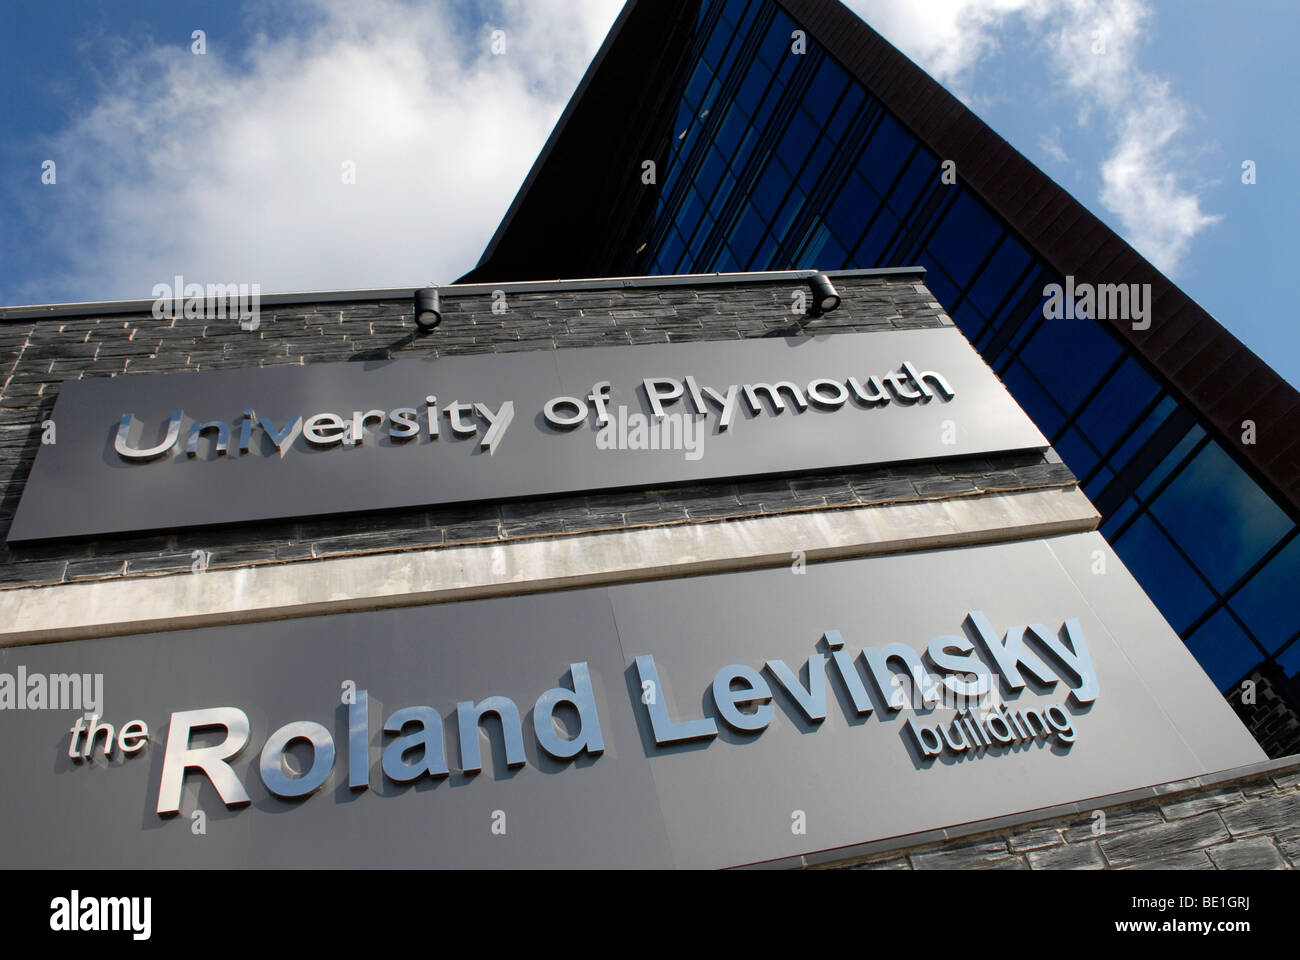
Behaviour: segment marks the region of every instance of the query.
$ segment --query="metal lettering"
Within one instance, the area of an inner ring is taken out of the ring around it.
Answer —
[[[239,754],[248,742],[250,731],[248,718],[241,709],[226,707],[180,712],[171,715],[164,756],[157,807],[158,814],[179,813],[184,773],[192,768],[202,771],[227,807],[252,802],[228,762]],[[189,742],[193,729],[204,727],[224,727],[227,734],[222,743],[209,747],[191,748]]]
[[[297,798],[309,795],[321,786],[332,770],[335,756],[335,747],[329,731],[321,724],[309,721],[297,721],[285,725],[273,733],[264,746],[259,759],[259,771],[264,784],[273,793],[283,798]],[[307,740],[313,747],[312,764],[308,771],[300,776],[290,776],[286,770],[283,755],[285,750],[293,740]]]
[[[130,436],[133,432],[137,433],[134,414],[124,414],[119,424],[114,444],[115,451],[124,458],[135,460],[144,460],[156,458],[167,454],[178,440],[183,416],[183,410],[179,409],[172,411],[164,439],[161,443],[151,448],[144,449],[132,448]]]

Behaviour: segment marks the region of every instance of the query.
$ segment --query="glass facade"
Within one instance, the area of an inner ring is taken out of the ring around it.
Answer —
[[[1300,668],[1300,608],[1291,592],[1300,582],[1300,541],[1295,523],[1198,423],[1196,413],[1170,394],[1103,324],[1089,319],[1044,319],[1044,286],[1062,281],[960,182],[944,184],[942,163],[808,36],[806,53],[792,53],[794,22],[770,0],[713,0],[701,3],[697,34],[664,165],[655,215],[625,263],[627,273],[657,274],[802,268],[837,269],[914,265],[927,267],[927,284],[1076,474],[1103,516],[1102,532],[1221,690],[1229,690],[1260,662],[1272,661],[1294,678]]]

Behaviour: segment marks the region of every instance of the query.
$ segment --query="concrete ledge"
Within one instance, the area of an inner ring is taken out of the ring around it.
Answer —
[[[287,618],[785,565],[801,550],[809,562],[1057,535],[1096,529],[1100,517],[1078,488],[1052,488],[978,496],[758,517],[735,520],[370,555],[128,580],[34,587],[0,592],[0,646],[38,643]]]

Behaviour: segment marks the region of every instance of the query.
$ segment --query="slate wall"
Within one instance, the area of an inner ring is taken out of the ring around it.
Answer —
[[[1258,769],[1233,771],[1076,804],[1062,810],[1019,815],[991,830],[974,823],[946,831],[948,837],[937,842],[907,846],[905,841],[894,841],[892,850],[833,864],[835,868],[923,870],[932,869],[1085,869],[1191,869],[1208,870],[1261,869],[1282,870],[1300,868],[1300,756],[1258,765]]]

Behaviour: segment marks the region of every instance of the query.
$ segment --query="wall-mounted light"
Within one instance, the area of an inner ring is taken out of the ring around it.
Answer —
[[[440,324],[442,317],[439,307],[438,291],[436,287],[428,287],[419,289],[414,292],[414,310],[415,322],[422,332],[429,332]]]
[[[822,273],[817,273],[809,278],[809,283],[813,296],[813,315],[818,316],[832,311],[839,307],[841,299],[828,277]]]

